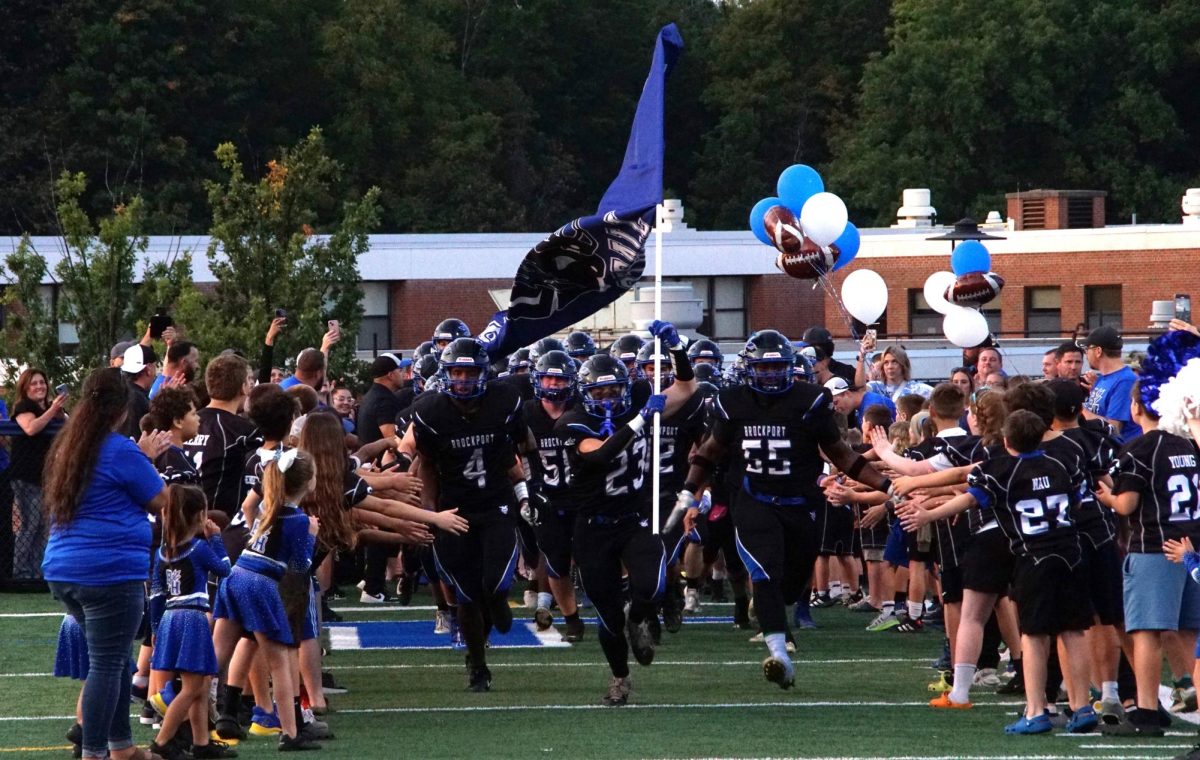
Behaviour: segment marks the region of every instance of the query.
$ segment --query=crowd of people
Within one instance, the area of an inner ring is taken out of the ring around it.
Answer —
[[[602,351],[585,331],[550,337],[497,362],[461,319],[444,319],[408,358],[386,352],[373,359],[366,391],[328,379],[327,352],[342,336],[333,322],[321,347],[301,351],[290,376],[274,361],[273,346],[287,318],[272,321],[254,367],[238,350],[207,357],[169,328],[161,372],[153,338],[114,346],[109,367],[91,372],[71,407],[36,368],[22,374],[12,415],[26,435],[15,446],[42,447],[14,483],[22,528],[48,535],[39,570],[65,608],[55,672],[83,681],[70,738],[79,757],[124,759],[233,757],[246,734],[276,737],[280,751],[312,750],[331,737],[326,696],[336,685],[322,666],[321,622],[338,619],[327,603],[356,581],[361,603],[408,602],[424,577],[437,608],[433,629],[462,647],[469,691],[489,691],[488,636],[512,627],[511,587],[519,582],[538,628],[578,643],[589,636],[578,611],[584,594],[599,619],[594,632],[610,671],[603,704],[626,705],[632,689],[630,659],[649,667],[662,636],[700,608],[700,588],[718,573],[732,588],[735,624],[764,645],[763,677],[786,690],[795,684],[793,629],[815,628],[811,609],[840,604],[871,618],[867,631],[942,635],[945,651],[932,708],[969,710],[972,688],[1025,695],[1026,709],[1005,733],[1087,732],[1159,736],[1170,719],[1157,702],[1163,657],[1174,676],[1174,710],[1196,710],[1193,647],[1200,624],[1200,502],[1200,417],[1190,419],[1192,440],[1162,430],[1137,374],[1123,362],[1121,334],[1106,326],[1046,354],[1041,379],[1006,374],[1001,350],[992,343],[965,351],[963,365],[936,384],[918,382],[904,348],[863,338],[855,366],[837,361],[830,331],[814,326],[795,342],[774,329],[758,330],[732,358],[707,339],[688,341],[668,322],[650,324],[651,340],[630,333]],[[126,708],[131,697],[144,700],[143,721],[158,728],[148,750],[135,745]],[[32,576],[42,551],[35,539],[13,569]],[[131,680],[127,659],[134,643],[141,645]],[[1002,647],[1013,674],[1001,678]]]

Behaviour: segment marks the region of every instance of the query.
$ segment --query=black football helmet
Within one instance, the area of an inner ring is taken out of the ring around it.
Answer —
[[[418,394],[424,392],[428,387],[428,382],[432,377],[436,375],[440,368],[440,364],[438,358],[431,353],[427,353],[415,361],[415,371],[413,375],[413,390]]]
[[[703,363],[710,363],[715,365],[718,370],[723,369],[723,354],[716,342],[706,339],[698,339],[690,344],[687,351],[688,356],[692,363],[694,368]]]
[[[723,381],[722,374],[719,370],[716,365],[708,363],[699,363],[694,366],[694,372],[696,379],[699,383],[707,383],[718,389],[721,387]]]
[[[594,416],[599,417],[619,416],[628,410],[631,402],[631,377],[624,363],[618,359],[608,354],[596,354],[584,361],[578,372],[579,389],[585,411]]]
[[[443,349],[453,340],[464,337],[471,337],[471,331],[467,325],[463,320],[456,318],[448,318],[441,321],[435,328],[431,340],[439,349]]]
[[[645,346],[645,341],[640,337],[634,334],[626,334],[615,341],[609,348],[609,354],[623,362],[628,372],[632,376],[636,371],[636,363],[638,352]]]
[[[575,394],[577,379],[577,366],[575,361],[563,350],[551,350],[540,355],[531,372],[534,397],[554,402],[566,402]],[[566,380],[565,386],[555,383],[553,387],[544,385],[543,380],[556,378]]]
[[[811,357],[815,347],[798,346],[794,357],[793,376],[798,381],[809,383],[815,382],[815,374],[814,363]]]
[[[745,374],[746,384],[757,392],[768,394],[779,394],[787,391],[793,383],[793,369],[795,362],[795,349],[785,336],[775,330],[759,330],[751,335],[744,348]]]
[[[581,363],[585,359],[591,356],[597,352],[597,347],[591,336],[586,332],[580,330],[576,330],[569,333],[564,341],[568,355],[576,359]]]
[[[566,347],[563,342],[556,338],[552,337],[547,337],[538,341],[529,348],[529,358],[532,365],[536,365],[541,356],[552,351],[557,351],[566,352]]]
[[[507,367],[507,375],[519,374],[523,374],[529,371],[533,363],[531,359],[531,351],[527,348],[522,348],[510,355]]]
[[[639,377],[653,384],[655,354],[655,342],[647,342],[638,353],[637,362]],[[672,385],[675,379],[675,375],[671,357],[666,350],[660,349],[657,353],[660,363],[661,388],[664,390]]]
[[[413,360],[415,365],[421,358],[427,355],[432,355],[437,360],[440,356],[440,352],[432,341],[424,341],[416,347],[413,353]]]
[[[483,395],[486,391],[490,361],[485,346],[481,341],[470,337],[460,337],[451,341],[443,351],[440,358],[440,368],[436,376],[438,380],[441,392],[460,400],[476,398]],[[457,368],[466,368],[473,371],[473,377],[455,378],[451,371]]]

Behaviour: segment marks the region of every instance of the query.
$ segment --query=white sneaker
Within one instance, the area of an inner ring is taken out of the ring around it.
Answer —
[[[974,677],[973,685],[993,689],[1001,685],[1001,680],[995,668],[984,668],[977,671]]]
[[[523,596],[524,607],[531,610],[536,610],[537,606],[537,591],[526,590]]]
[[[760,631],[747,640],[751,643],[764,643],[764,634]]]
[[[370,594],[363,590],[360,595],[360,602],[368,604],[382,604],[385,600],[384,594]]]
[[[701,612],[700,594],[699,589],[691,588],[685,589],[685,597],[684,612],[690,614],[695,614]]]
[[[364,580],[360,580],[356,585],[356,586],[360,591],[364,590],[366,586],[366,583],[365,578]]]
[[[435,612],[435,623],[434,634],[440,635],[449,634],[450,630],[449,617],[449,612],[440,610]]]

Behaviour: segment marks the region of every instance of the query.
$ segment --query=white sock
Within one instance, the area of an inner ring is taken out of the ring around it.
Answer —
[[[970,690],[977,668],[975,664],[955,664],[954,669],[954,684],[950,694],[949,699],[953,702],[964,704],[970,701],[969,696]]]
[[[714,581],[724,580],[728,577],[726,571],[717,569],[713,569],[711,575]]]
[[[894,613],[894,601],[884,601],[881,606],[881,611],[889,614]]]
[[[910,619],[914,620],[919,619],[923,616],[924,608],[922,603],[918,601],[914,602],[910,600],[906,602],[907,613]]]
[[[1118,682],[1114,681],[1104,681],[1102,684],[1102,701],[1118,702],[1120,701],[1118,691]]]
[[[132,678],[132,684],[135,686],[144,687],[148,686],[149,679],[148,676],[144,676],[135,674]]]
[[[551,592],[539,592],[537,596],[537,607],[540,609],[550,609],[553,602],[553,598]]]
[[[786,663],[790,661],[786,648],[786,634],[782,633],[774,633],[764,635],[764,641],[768,649],[772,656]]]
[[[832,581],[829,585],[829,593],[831,597],[836,597],[840,596],[841,592],[841,581]]]

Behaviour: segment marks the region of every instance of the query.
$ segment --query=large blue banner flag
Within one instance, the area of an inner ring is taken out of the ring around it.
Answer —
[[[664,98],[666,79],[684,45],[675,24],[668,24],[658,34],[651,67],[640,97],[621,171],[605,193],[593,215],[576,219],[549,236],[527,253],[515,276],[508,311],[497,312],[480,337],[495,360],[594,314],[627,292],[641,278],[645,265],[645,243],[652,229],[653,214],[662,199]]]

